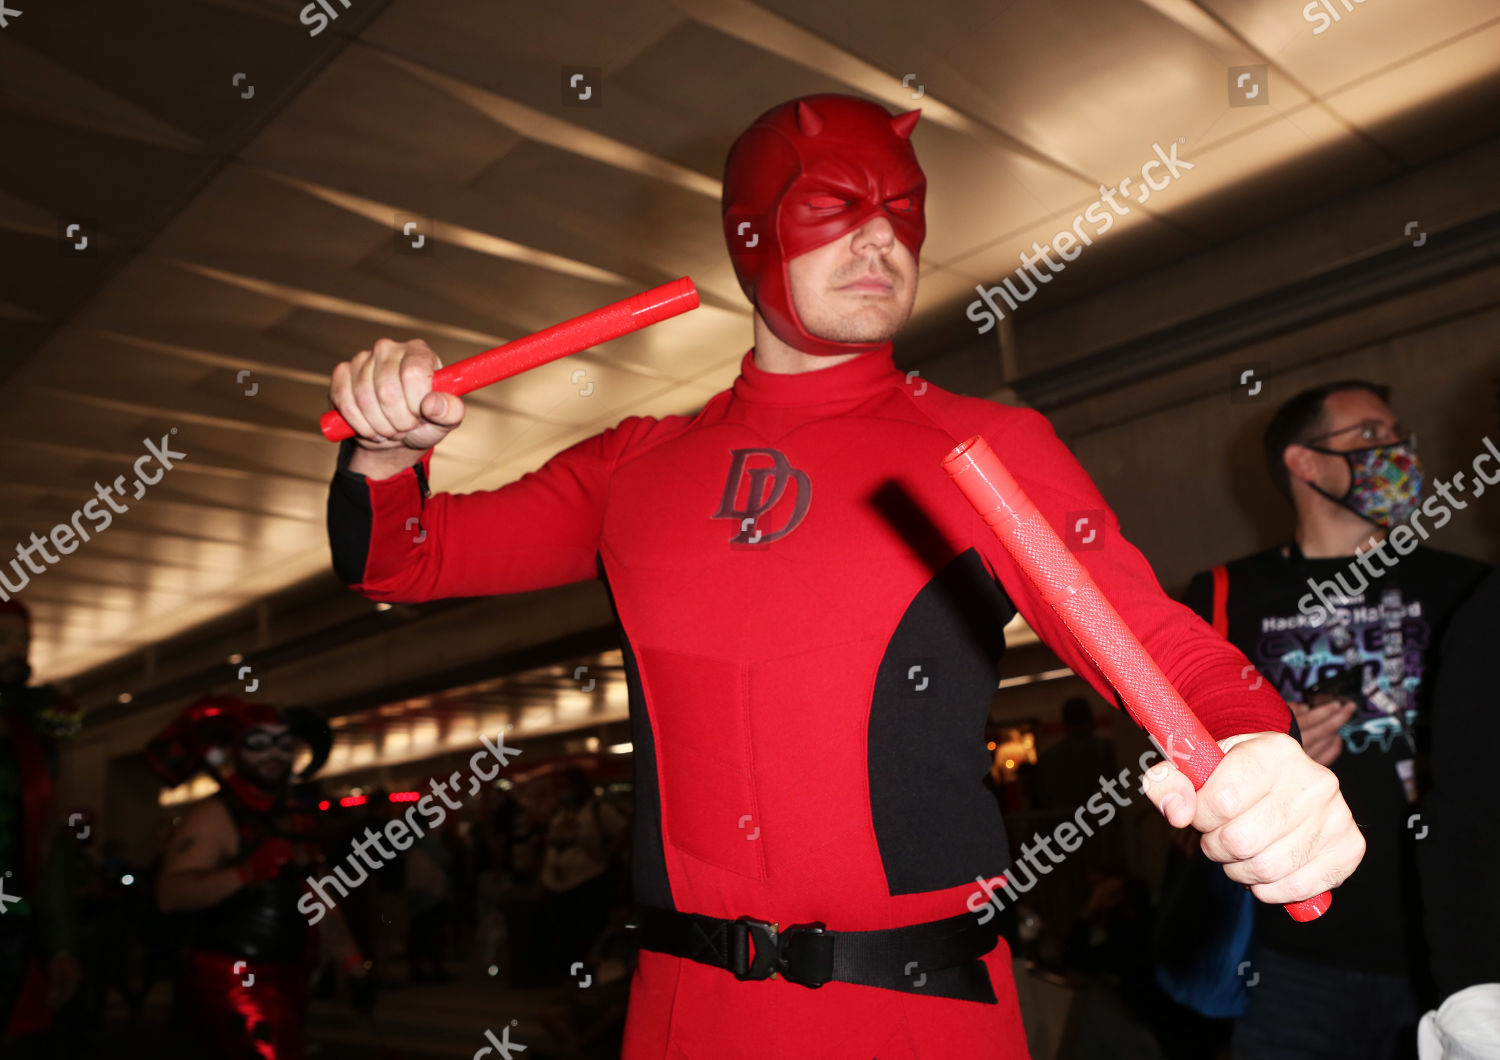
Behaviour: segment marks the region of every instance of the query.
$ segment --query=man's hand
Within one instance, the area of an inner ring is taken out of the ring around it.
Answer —
[[[369,452],[403,451],[408,459],[412,450],[424,451],[433,447],[464,420],[464,404],[458,396],[433,391],[433,376],[442,363],[426,343],[417,339],[402,344],[382,337],[371,350],[360,351],[352,360],[338,364],[332,374],[329,392],[330,404],[343,415],[355,432],[358,446]]]
[[[1249,887],[1259,901],[1279,904],[1308,899],[1344,881],[1364,857],[1365,841],[1339,791],[1338,781],[1326,767],[1313,761],[1296,741],[1286,734],[1267,732],[1235,736],[1219,742],[1226,756],[1199,792],[1177,768],[1160,761],[1145,772],[1145,793],[1175,828],[1192,826],[1202,833],[1200,844],[1206,856],[1225,865],[1226,876]]]
[[[1310,707],[1304,703],[1288,701],[1296,717],[1305,753],[1320,765],[1329,766],[1341,755],[1343,745],[1339,730],[1353,715],[1357,707],[1353,700],[1345,698]]]

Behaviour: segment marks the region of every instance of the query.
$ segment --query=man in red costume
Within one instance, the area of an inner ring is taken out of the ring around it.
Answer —
[[[302,1060],[311,963],[315,952],[307,918],[298,909],[304,878],[324,860],[316,814],[289,799],[292,759],[299,743],[310,746],[312,759],[299,776],[309,776],[326,761],[331,739],[326,725],[309,711],[279,709],[230,697],[204,697],[147,746],[145,759],[173,787],[205,769],[219,781],[220,792],[190,809],[171,837],[157,887],[158,904],[166,912],[192,911],[197,914],[179,983],[198,1031],[215,1056],[239,1060]],[[336,908],[324,920],[331,948],[352,977],[363,979],[366,967]],[[221,769],[232,759],[233,771]]]
[[[983,732],[1007,620],[1018,610],[1069,665],[1112,699],[1106,683],[938,465],[954,444],[982,433],[1056,528],[1075,512],[1102,512],[1101,546],[1079,557],[1229,754],[1202,793],[1172,769],[1147,789],[1173,826],[1199,828],[1207,852],[1268,903],[1307,898],[1343,880],[1363,849],[1331,774],[1301,752],[1283,700],[1238,679],[1247,662],[1189,611],[1168,599],[1084,472],[1039,414],[953,394],[893,368],[891,338],[911,313],[924,228],[925,180],[909,141],[919,113],[896,115],[853,97],[820,94],[780,105],[758,118],[729,151],[724,183],[725,233],[740,282],[755,308],[754,341],[735,382],[695,416],[630,417],[499,490],[458,496],[429,492],[430,449],[463,419],[463,402],[430,389],[438,359],[422,341],[381,341],[334,370],[329,396],[359,436],[343,445],[328,508],[335,571],[368,598],[399,601],[518,592],[599,576],[607,584],[620,628],[631,700],[639,802],[634,866],[643,953],[632,986],[626,1057],[934,1058],[1027,1055],[1007,949],[989,918],[965,912],[976,882],[1007,870],[1007,841],[986,777]]]

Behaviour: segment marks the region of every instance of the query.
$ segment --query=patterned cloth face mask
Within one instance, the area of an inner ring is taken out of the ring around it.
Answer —
[[[1313,484],[1315,490],[1382,528],[1388,529],[1405,522],[1417,508],[1424,479],[1416,449],[1416,438],[1413,436],[1401,442],[1345,451],[1333,450],[1314,445],[1306,445],[1315,451],[1344,458],[1350,469],[1350,485],[1343,497],[1337,497]]]

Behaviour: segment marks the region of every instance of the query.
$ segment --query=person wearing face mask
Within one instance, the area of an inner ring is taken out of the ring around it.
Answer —
[[[0,601],[0,915],[0,1055],[20,1058],[39,1054],[54,1011],[76,992],[82,974],[73,952],[78,939],[72,853],[55,837],[55,797],[59,744],[77,733],[81,719],[76,705],[50,685],[29,686],[30,614],[18,601]]]
[[[1297,924],[1256,909],[1254,967],[1260,975],[1234,1028],[1234,1060],[1380,1058],[1407,1055],[1428,988],[1415,860],[1425,779],[1420,764],[1438,647],[1449,617],[1482,576],[1484,564],[1421,544],[1439,522],[1434,498],[1425,498],[1415,439],[1397,421],[1384,386],[1352,379],[1298,393],[1277,411],[1265,432],[1264,449],[1272,479],[1296,511],[1291,541],[1196,575],[1183,599],[1247,656],[1258,670],[1246,683],[1268,683],[1293,706],[1307,754],[1334,771],[1368,846],[1363,865],[1341,887],[1329,913],[1314,923]]]
[[[262,1060],[302,1060],[310,969],[316,952],[308,920],[297,908],[305,878],[317,872],[324,858],[319,824],[312,809],[290,799],[291,780],[307,778],[325,762],[331,746],[329,727],[313,713],[220,696],[200,698],[146,747],[143,758],[168,786],[178,786],[204,770],[218,782],[219,792],[189,809],[171,838],[157,884],[157,902],[163,911],[196,913],[179,985],[199,1034],[218,1056]],[[356,985],[356,1006],[367,1012],[374,998],[360,986],[369,971],[336,906],[321,920],[332,951]],[[300,773],[292,774],[292,762],[300,744],[308,748],[312,758]]]

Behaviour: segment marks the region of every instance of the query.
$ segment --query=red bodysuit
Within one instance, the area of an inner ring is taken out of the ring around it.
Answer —
[[[1017,610],[1075,671],[1112,701],[1115,696],[938,464],[958,442],[982,433],[1060,534],[1087,515],[1097,536],[1077,555],[1215,737],[1289,728],[1288,708],[1269,688],[1246,690],[1241,655],[1163,591],[1083,470],[1040,414],[954,394],[895,369],[887,345],[835,366],[790,376],[764,372],[747,353],[738,379],[695,416],[627,419],[499,490],[463,495],[426,492],[429,454],[416,467],[379,482],[340,469],[330,495],[330,535],[338,574],[371,600],[405,601],[520,592],[602,576],[614,601],[629,679],[637,779],[636,900],[649,905],[728,918],[747,915],[787,925],[821,921],[831,930],[872,930],[961,915],[978,876],[1000,876],[1010,861],[1000,813],[983,781],[989,763],[982,739],[1003,646],[1001,627]],[[938,1058],[1027,1055],[1007,948],[1002,941],[985,959],[998,1002],[988,1004],[833,982],[814,990],[780,979],[741,982],[724,970],[646,950],[633,980],[624,1056],[631,1058]]]

